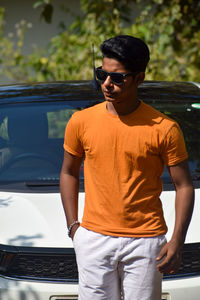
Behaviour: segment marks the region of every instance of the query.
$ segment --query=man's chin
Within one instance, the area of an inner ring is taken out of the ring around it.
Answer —
[[[115,104],[119,104],[122,102],[118,99],[114,98],[105,97],[105,100],[108,102]]]
[[[114,97],[109,95],[108,97],[108,95],[104,95],[106,101],[111,102],[115,102],[118,100]]]

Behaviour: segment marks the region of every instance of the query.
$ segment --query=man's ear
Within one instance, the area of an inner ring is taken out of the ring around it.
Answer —
[[[145,77],[145,72],[139,72],[135,77],[134,82],[135,80],[136,85],[138,86],[144,81]]]

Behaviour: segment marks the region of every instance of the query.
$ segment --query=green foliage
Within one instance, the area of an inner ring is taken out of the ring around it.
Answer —
[[[138,35],[142,38],[149,44],[151,51],[151,63],[149,69],[149,79],[174,80],[182,80],[199,81],[198,70],[200,66],[200,53],[198,49],[200,49],[200,2],[198,1],[175,0],[167,1],[159,1],[153,0],[151,6],[146,7],[136,22],[128,31],[129,33]],[[149,18],[152,13],[152,6],[153,8],[153,18]]]
[[[93,75],[92,72],[92,44],[94,44],[96,63],[97,67],[101,62],[101,55],[99,51],[99,46],[103,40],[117,34],[132,34],[145,40],[149,46],[151,51],[151,59],[147,74],[147,79],[168,80],[180,80],[199,81],[200,55],[200,2],[193,0],[98,0],[81,0],[82,16],[77,16],[71,27],[67,29],[63,25],[63,31],[49,41],[49,46],[45,49],[34,49],[32,53],[28,55],[24,55],[22,49],[24,42],[24,35],[28,32],[29,23],[24,21],[19,23],[15,33],[18,39],[16,44],[12,43],[12,38],[4,36],[3,19],[4,21],[4,10],[0,8],[0,64],[1,68],[0,73],[19,82],[83,79],[91,79]],[[40,15],[41,20],[50,23],[53,15],[53,7],[50,0],[37,0],[34,5]],[[133,20],[131,12],[136,7],[140,12],[139,16]]]
[[[40,16],[40,20],[43,20],[43,18],[46,22],[50,24],[52,20],[53,12],[54,9],[53,6],[50,2],[50,0],[42,0],[35,2],[33,6],[34,8],[38,8],[38,7],[42,6],[42,10]]]

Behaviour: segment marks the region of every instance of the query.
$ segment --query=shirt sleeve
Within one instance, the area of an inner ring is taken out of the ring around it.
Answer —
[[[82,157],[84,153],[80,136],[81,136],[80,132],[81,130],[79,122],[77,122],[77,118],[74,117],[75,113],[70,119],[66,126],[65,131],[64,146],[63,144],[65,151],[66,151],[73,155],[80,157]]]
[[[164,162],[166,166],[172,166],[177,164],[183,161],[188,158],[188,156],[187,152],[183,135],[181,130],[178,124],[174,122],[174,124],[170,129],[166,135],[163,141],[162,152],[162,157]]]

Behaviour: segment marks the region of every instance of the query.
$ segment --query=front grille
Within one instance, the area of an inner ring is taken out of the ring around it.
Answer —
[[[78,274],[74,250],[73,248],[44,248],[22,247],[12,247],[0,245],[0,255],[1,261],[0,270],[0,274],[13,278],[33,280],[42,281],[65,282],[78,283]],[[200,275],[200,243],[196,243],[194,244],[185,244],[183,249],[182,258],[182,263],[178,273],[177,274],[169,275],[165,274],[164,279],[182,278],[183,277],[196,276]]]
[[[35,278],[64,281],[77,281],[78,276],[76,263],[75,259],[75,255],[71,254],[65,255],[61,255],[55,254],[53,255],[21,255],[17,256],[11,269],[10,268],[10,273],[15,275],[17,277],[22,277]]]
[[[70,248],[62,249],[64,248],[43,248],[21,247],[15,247],[15,254],[12,259],[9,265],[5,268],[0,269],[0,274],[10,277],[14,278],[47,281],[72,282],[78,282],[78,274],[75,256],[74,249]]]

